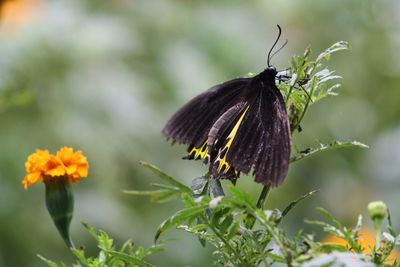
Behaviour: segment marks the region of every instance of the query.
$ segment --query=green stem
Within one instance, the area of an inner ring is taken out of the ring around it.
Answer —
[[[258,199],[256,206],[259,209],[264,209],[264,205],[267,198],[272,187],[271,185],[265,185],[262,190]],[[254,227],[256,220],[256,218],[252,215],[249,213],[246,215],[248,216],[245,220],[245,224],[246,228],[251,229]]]
[[[314,92],[314,90],[315,86],[312,86],[312,90],[309,95],[311,96],[306,99],[308,99],[305,105],[301,115],[299,118],[299,119],[295,125],[291,130],[292,132],[299,127],[299,126],[301,122],[304,117],[307,110],[311,101],[311,98]]]
[[[379,248],[380,250],[382,239],[382,235],[381,230],[382,220],[379,218],[374,220],[376,235],[376,241],[375,248],[375,252],[378,252]]]
[[[288,103],[291,94],[293,90],[296,83],[297,83],[297,78],[296,80],[293,84],[293,85],[290,86],[288,93],[286,97],[286,98],[285,102],[288,109],[288,106],[287,106],[289,102]]]
[[[291,258],[286,247],[282,241],[279,234],[275,231],[279,228],[273,228],[275,227],[271,226],[269,222],[263,218],[257,215],[256,211],[254,214],[254,217],[258,219],[263,226],[264,224],[264,226],[270,234],[275,243],[280,249],[281,252],[287,261],[288,266],[291,266]]]
[[[269,195],[270,192],[272,187],[270,186],[272,185],[265,185],[262,190],[258,199],[257,204],[256,203],[257,208],[262,209],[264,208],[264,204]]]
[[[242,262],[242,259],[238,253],[231,245],[217,230],[213,225],[208,222],[207,218],[203,218],[203,220],[205,223],[215,234],[232,252],[234,254],[238,261]],[[244,265],[242,266],[247,266],[243,263]]]

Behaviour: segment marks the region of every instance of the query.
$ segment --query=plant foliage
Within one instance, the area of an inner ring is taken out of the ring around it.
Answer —
[[[386,218],[387,222],[387,231],[381,229],[382,222],[376,223],[377,240],[373,249],[366,253],[367,248],[360,237],[362,226],[362,218],[360,214],[354,227],[346,227],[333,217],[329,212],[322,208],[317,209],[325,220],[309,220],[305,222],[322,228],[325,233],[344,240],[346,245],[320,242],[311,234],[304,233],[300,230],[296,236],[290,238],[280,224],[297,205],[317,192],[312,191],[289,203],[283,210],[275,209],[264,209],[252,196],[232,185],[228,186],[228,191],[226,195],[219,180],[214,179],[208,174],[194,178],[190,187],[167,174],[155,166],[145,162],[140,162],[143,166],[158,176],[164,183],[151,184],[156,189],[147,191],[125,190],[125,194],[148,196],[152,202],[160,203],[177,199],[182,202],[183,208],[175,212],[161,223],[154,236],[154,245],[149,248],[136,247],[129,240],[120,248],[116,248],[111,238],[103,231],[99,231],[88,225],[84,225],[98,243],[99,253],[97,257],[87,257],[83,250],[77,249],[72,250],[78,261],[76,266],[153,266],[144,258],[162,250],[160,238],[171,229],[182,230],[196,237],[203,246],[212,246],[216,266],[270,266],[276,264],[284,264],[288,266],[400,266],[390,258],[390,254],[400,243],[400,236],[394,231],[389,212]],[[309,48],[301,55],[292,57],[289,70],[277,74],[277,83],[286,101],[292,133],[301,132],[301,123],[309,107],[326,97],[337,95],[336,91],[340,86],[338,79],[342,78],[326,67],[326,63],[334,52],[350,48],[348,43],[342,41],[336,43],[313,59]],[[357,141],[333,141],[327,144],[319,143],[314,147],[296,151],[291,158],[291,163],[299,161],[327,150],[348,147],[368,147]],[[40,257],[50,266],[60,266],[55,263]]]

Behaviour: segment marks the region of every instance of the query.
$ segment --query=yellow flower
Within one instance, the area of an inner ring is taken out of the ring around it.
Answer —
[[[70,183],[78,182],[82,178],[87,177],[89,165],[86,158],[81,151],[74,152],[72,148],[64,147],[57,152],[56,156],[52,155],[46,150],[37,149],[35,153],[31,154],[28,158],[25,164],[27,174],[22,182],[25,189],[34,184],[47,180],[63,178],[67,177]]]

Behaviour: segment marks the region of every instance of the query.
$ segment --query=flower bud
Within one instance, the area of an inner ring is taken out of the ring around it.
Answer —
[[[65,242],[68,247],[73,248],[74,245],[70,237],[69,229],[73,214],[73,207],[74,203],[72,190],[67,176],[55,179],[51,178],[44,179],[45,186],[46,190],[45,198],[46,206],[59,233]]]
[[[387,211],[387,207],[385,203],[381,201],[373,201],[375,202],[370,202],[368,205],[368,212],[371,219],[373,220],[377,219],[382,220],[386,215]]]
[[[212,208],[212,209],[217,207],[218,203],[222,200],[223,196],[219,196],[214,198],[209,202],[209,207]]]

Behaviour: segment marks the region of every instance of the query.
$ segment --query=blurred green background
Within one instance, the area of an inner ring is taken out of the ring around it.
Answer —
[[[90,177],[75,186],[75,214],[72,226],[72,236],[76,243],[85,247],[90,255],[96,252],[95,243],[79,222],[85,221],[108,232],[118,244],[130,238],[137,244],[151,245],[158,224],[180,206],[177,201],[161,205],[149,203],[148,199],[124,195],[121,189],[147,189],[157,178],[139,165],[139,159],[151,162],[186,183],[205,172],[207,168],[198,162],[183,161],[185,146],[171,146],[159,133],[167,119],[185,102],[214,84],[266,68],[266,53],[277,36],[276,24],[280,24],[289,43],[272,61],[278,69],[287,68],[291,55],[301,53],[310,44],[315,55],[339,40],[348,40],[352,50],[335,54],[329,65],[345,78],[339,96],[330,98],[312,106],[302,126],[304,130],[292,140],[301,149],[314,144],[316,140],[324,141],[355,139],[370,145],[370,149],[346,149],[328,152],[292,165],[288,177],[282,186],[272,191],[268,204],[270,208],[282,208],[290,201],[311,190],[321,189],[317,195],[301,204],[285,221],[284,228],[293,234],[301,227],[313,232],[302,220],[319,217],[314,207],[323,206],[346,223],[354,224],[359,213],[365,214],[367,203],[372,200],[384,200],[392,210],[395,227],[400,228],[399,196],[400,178],[400,1],[390,1],[273,1],[91,0],[10,0],[2,4],[0,29],[0,266],[44,266],[36,254],[71,265],[73,259],[54,227],[44,205],[44,187],[41,183],[25,192],[20,182],[24,176],[24,161],[36,148],[49,149],[53,154],[61,147],[67,145],[83,151],[90,162]],[[209,266],[213,259],[209,248],[203,249],[195,238],[177,231],[168,234],[167,251],[150,259],[156,266]],[[262,188],[249,177],[242,177],[237,184],[256,197]]]

